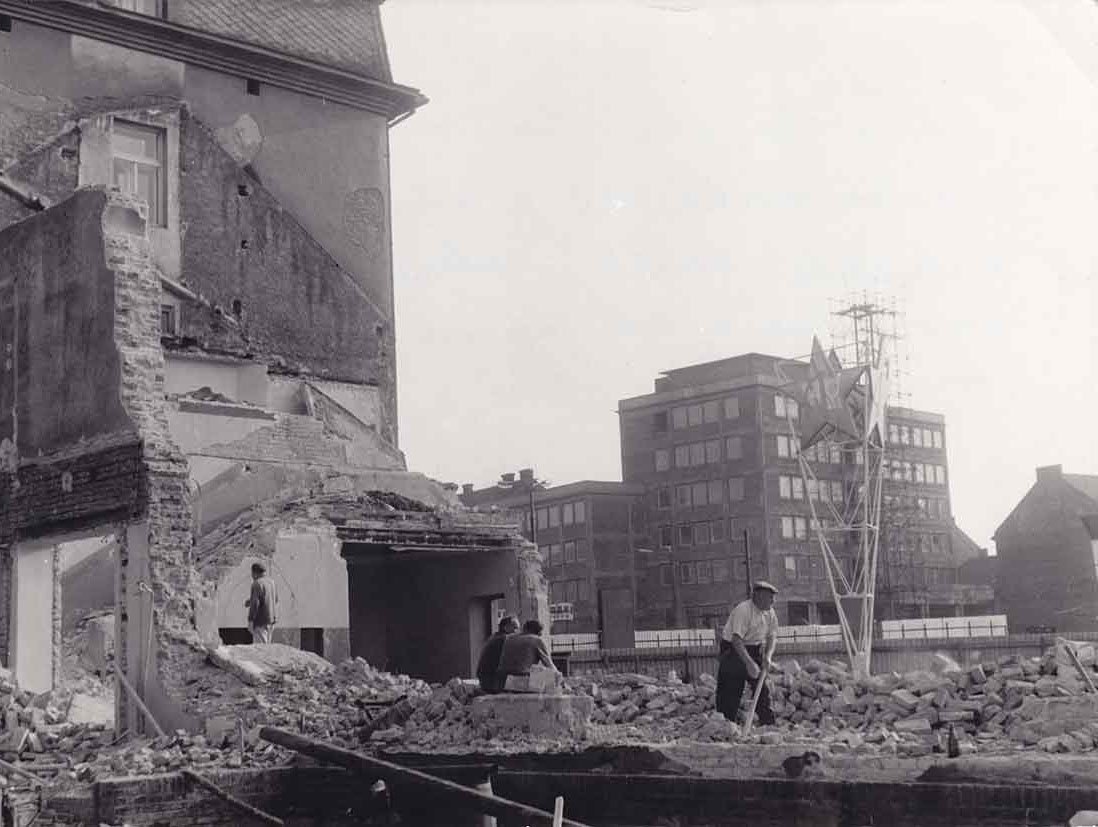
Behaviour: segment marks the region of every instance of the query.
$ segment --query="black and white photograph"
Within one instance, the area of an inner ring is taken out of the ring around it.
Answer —
[[[0,827],[1098,827],[1098,0],[0,0]]]

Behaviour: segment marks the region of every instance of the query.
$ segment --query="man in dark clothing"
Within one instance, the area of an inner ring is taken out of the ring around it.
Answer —
[[[499,693],[502,689],[502,681],[497,673],[502,651],[506,638],[518,631],[518,620],[512,616],[506,616],[499,621],[498,631],[489,638],[481,650],[478,660],[476,674],[482,690],[486,693]]]
[[[253,580],[249,600],[244,604],[248,609],[248,624],[254,643],[271,643],[271,631],[276,619],[275,608],[277,597],[274,583],[266,574],[266,567],[259,562],[252,564],[251,571]]]
[[[539,621],[531,620],[523,624],[522,633],[509,636],[503,644],[498,670],[501,686],[505,683],[508,675],[529,675],[532,665],[538,664],[557,671],[544,640],[540,636],[543,628]]]

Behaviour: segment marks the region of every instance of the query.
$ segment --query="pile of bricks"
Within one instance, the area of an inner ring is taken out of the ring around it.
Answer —
[[[71,756],[78,756],[104,748],[114,741],[114,733],[101,723],[74,724],[66,719],[68,706],[72,699],[72,692],[60,691],[36,694],[20,688],[9,670],[0,668],[0,758],[9,765],[13,764],[33,774],[50,777],[66,766]],[[0,784],[25,782],[26,777],[6,767],[0,767]]]

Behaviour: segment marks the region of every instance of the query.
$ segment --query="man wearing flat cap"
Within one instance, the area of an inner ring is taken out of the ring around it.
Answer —
[[[777,588],[765,581],[760,580],[753,583],[752,596],[735,606],[721,632],[719,665],[717,684],[716,709],[728,719],[735,721],[738,712],[745,683],[764,680],[776,645],[778,622],[773,606]],[[774,716],[770,706],[769,692],[764,682],[760,693],[756,711],[760,725],[774,724]]]

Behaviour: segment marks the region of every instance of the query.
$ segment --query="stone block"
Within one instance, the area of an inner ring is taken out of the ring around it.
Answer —
[[[593,699],[586,695],[505,694],[478,696],[471,703],[471,716],[474,723],[493,735],[511,732],[518,732],[535,736],[581,738],[586,735],[594,706]],[[638,711],[634,705],[629,721]]]
[[[894,729],[898,732],[921,734],[929,734],[932,729],[930,720],[921,717],[902,720],[894,723]]]
[[[904,689],[898,689],[891,692],[889,696],[890,700],[902,709],[909,713],[915,711],[918,705],[918,697],[908,690]]]
[[[981,685],[987,682],[987,676],[983,667],[984,666],[978,664],[970,670],[968,674],[970,681],[973,685]]]

